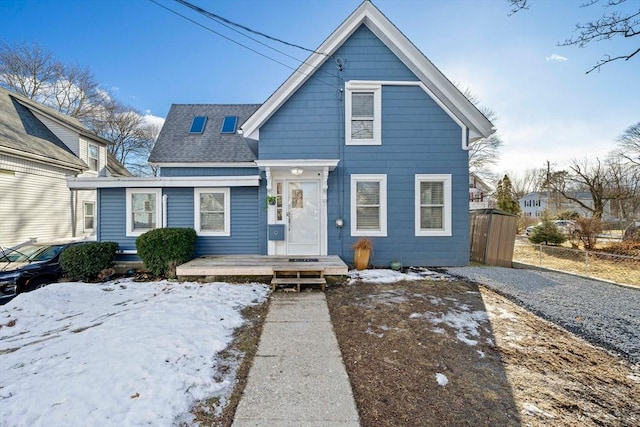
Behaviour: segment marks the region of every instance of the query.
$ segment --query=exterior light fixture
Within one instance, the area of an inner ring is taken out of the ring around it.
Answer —
[[[295,167],[290,169],[292,175],[297,176],[299,176],[303,174],[303,169],[299,167]]]

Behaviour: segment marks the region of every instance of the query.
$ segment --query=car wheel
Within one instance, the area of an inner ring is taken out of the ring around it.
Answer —
[[[37,279],[29,283],[28,290],[31,291],[42,288],[50,283],[51,282],[45,279]]]

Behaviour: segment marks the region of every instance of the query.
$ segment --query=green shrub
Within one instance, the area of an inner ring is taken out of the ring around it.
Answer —
[[[528,238],[531,243],[538,244],[543,243],[547,245],[558,245],[564,243],[567,239],[560,229],[550,220],[548,216],[543,215],[543,220],[541,224],[533,228],[533,229]]]
[[[136,239],[136,245],[138,256],[143,260],[144,264],[154,275],[159,276],[175,277],[175,267],[192,259],[195,248],[197,237],[195,230],[190,228],[159,228],[147,232],[143,234]]]
[[[60,264],[66,276],[73,280],[89,281],[96,279],[102,270],[110,267],[115,257],[119,245],[115,242],[92,242],[69,247],[60,255]]]

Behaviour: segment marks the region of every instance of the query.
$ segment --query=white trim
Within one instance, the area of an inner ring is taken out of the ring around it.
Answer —
[[[338,48],[363,24],[367,26],[431,91],[439,99],[469,128],[469,139],[473,140],[490,136],[494,131],[491,122],[468,100],[412,42],[369,1],[363,1],[360,5],[315,51],[323,53],[314,53],[293,73],[241,127],[245,137],[258,140],[260,127],[304,84],[329,57],[322,54],[333,55]]]
[[[231,205],[230,200],[230,188],[194,188],[194,228],[199,236],[231,236],[230,219],[231,214],[230,209]],[[221,231],[206,231],[201,230],[201,217],[200,195],[203,193],[222,193],[224,196],[224,229]]]
[[[351,180],[350,191],[350,212],[351,236],[362,236],[387,237],[387,174],[352,174],[350,180]],[[375,182],[379,183],[380,198],[379,221],[380,226],[378,230],[357,230],[356,190],[356,183],[364,181]]]
[[[187,177],[89,177],[67,178],[67,186],[71,189],[123,188],[155,188],[178,187],[240,187],[259,186],[260,182],[260,177],[257,175],[253,176],[209,176]]]
[[[83,231],[94,231],[96,227],[96,218],[97,220],[96,211],[96,202],[94,201],[83,201],[82,204],[82,211],[83,217],[82,219]],[[92,219],[93,227],[89,228],[86,227],[86,221],[87,217],[91,217]],[[86,206],[91,204],[92,208],[92,215],[87,215],[86,212]]]
[[[382,145],[381,122],[382,124],[382,111],[381,102],[382,84],[375,82],[351,81],[345,83],[345,145]],[[373,139],[353,139],[351,135],[352,131],[352,97],[353,93],[373,93],[374,112],[373,119]]]
[[[133,194],[144,193],[142,194],[152,193],[156,194],[155,209],[156,228],[162,228],[162,189],[158,188],[126,188],[126,237],[136,237],[150,230],[136,231],[133,229],[132,212],[132,204],[131,199]]]
[[[92,171],[98,172],[100,169],[100,147],[96,144],[91,142],[87,142],[87,162],[86,162],[89,167],[89,170]],[[95,147],[96,151],[96,157],[92,157],[91,152],[92,147]],[[96,169],[92,168],[91,163],[92,159],[96,161]]]
[[[443,109],[448,116],[461,127],[461,145],[463,150],[467,150],[469,149],[467,137],[468,128],[454,113],[451,109],[436,96],[423,82],[417,81],[365,81],[353,80],[346,83],[347,91],[351,90],[379,86],[379,87],[388,86],[416,86],[421,88],[433,101],[437,103],[439,107]]]
[[[190,168],[201,167],[209,168],[213,167],[236,168],[256,167],[255,162],[174,162],[148,162],[151,166],[172,168],[173,167],[186,167]]]
[[[451,193],[452,183],[452,176],[449,174],[415,174],[414,200],[415,210],[415,236],[452,236],[452,197]],[[443,229],[421,229],[421,215],[420,182],[443,182],[443,193],[444,197],[443,204]]]
[[[288,159],[284,160],[256,160],[255,165],[262,170],[282,168],[289,168],[298,166],[304,169],[320,168],[328,167],[330,172],[337,166],[340,160],[338,159]]]

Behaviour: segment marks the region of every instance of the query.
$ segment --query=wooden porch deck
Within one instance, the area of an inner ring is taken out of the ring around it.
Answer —
[[[250,255],[209,255],[194,259],[177,267],[176,272],[177,276],[182,277],[207,276],[274,276],[274,272],[293,271],[319,271],[325,276],[346,275],[349,267],[337,256],[272,256]]]

